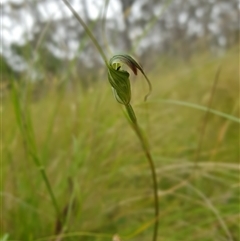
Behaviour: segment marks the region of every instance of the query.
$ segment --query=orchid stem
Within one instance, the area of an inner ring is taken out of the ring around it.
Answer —
[[[155,221],[153,237],[153,241],[155,241],[157,240],[159,219],[159,205],[158,190],[157,179],[156,170],[152,156],[147,142],[143,135],[139,126],[137,120],[136,116],[132,107],[129,103],[128,105],[125,105],[128,115],[131,121],[131,125],[134,130],[140,141],[146,157],[148,161],[151,171],[152,178],[153,184],[154,201],[155,211]]]

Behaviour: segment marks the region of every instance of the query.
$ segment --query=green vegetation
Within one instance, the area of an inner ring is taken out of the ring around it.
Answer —
[[[139,142],[123,116],[123,109],[113,98],[105,73],[100,79],[85,90],[76,80],[69,85],[68,76],[61,80],[55,79],[41,87],[36,83],[31,84],[23,77],[18,83],[12,78],[10,90],[3,92],[2,107],[2,177],[3,183],[1,193],[2,205],[1,234],[2,240],[38,241],[43,240],[112,240],[113,234],[118,233],[122,240],[136,240],[140,241],[151,240],[154,224],[154,211],[151,176],[146,158]],[[239,109],[238,55],[235,48],[221,57],[214,58],[207,54],[201,54],[184,63],[176,59],[170,61],[163,57],[149,70],[145,70],[153,86],[153,91],[147,102],[142,102],[147,89],[143,77],[139,76],[132,83],[132,104],[144,133],[149,140],[149,145],[157,169],[160,215],[158,241],[181,241],[239,240],[239,234]],[[65,220],[64,230],[59,230],[59,222],[50,196],[41,176],[40,169],[32,162],[37,159],[44,167],[59,208]],[[219,78],[213,96],[212,86],[219,66],[221,66]],[[207,119],[206,112],[211,96],[213,99]],[[202,132],[201,150],[197,151]]]

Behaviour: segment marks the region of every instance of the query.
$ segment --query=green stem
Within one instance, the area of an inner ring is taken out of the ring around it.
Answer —
[[[137,119],[132,107],[129,103],[128,105],[125,105],[126,110],[130,119],[132,123],[137,123]]]
[[[41,162],[38,157],[37,152],[36,144],[32,127],[32,122],[30,116],[30,114],[28,108],[25,109],[25,112],[22,108],[20,101],[20,97],[17,91],[16,87],[14,83],[12,83],[13,105],[14,103],[15,112],[18,124],[25,142],[27,151],[30,155],[35,164],[39,170],[46,186],[56,213],[59,220],[63,221],[61,215],[60,210],[59,208],[48,178],[44,168]]]
[[[99,52],[107,67],[108,67],[108,62],[106,56],[103,51],[101,47],[98,43],[96,39],[91,32],[85,23],[80,16],[73,8],[67,0],[63,0],[63,1],[73,14],[80,23],[93,42],[95,46]]]
[[[45,168],[43,166],[39,166],[39,169],[42,177],[44,181],[50,196],[54,207],[56,212],[57,216],[62,223],[63,225],[63,219],[59,208],[55,197],[51,187],[51,185],[45,171]]]
[[[145,153],[147,160],[148,160],[151,171],[152,178],[153,184],[154,199],[155,213],[155,223],[153,237],[153,241],[155,241],[157,240],[159,217],[159,205],[158,191],[157,180],[156,169],[154,164],[153,159],[150,152],[148,144],[142,133],[137,121],[134,111],[131,105],[129,104],[127,105],[125,105],[128,115],[131,120],[131,125],[138,137],[141,143],[143,149]]]

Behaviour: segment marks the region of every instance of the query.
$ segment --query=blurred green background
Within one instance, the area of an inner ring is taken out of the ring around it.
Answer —
[[[1,199],[0,240],[38,241],[111,240],[114,234],[118,234],[122,240],[146,241],[152,238],[154,212],[151,177],[148,164],[140,143],[125,117],[122,106],[114,99],[107,78],[107,71],[96,49],[81,26],[61,1],[21,1],[5,0],[2,4],[1,94]],[[147,86],[142,75],[131,76],[132,92],[132,104],[143,132],[148,140],[157,170],[160,203],[159,232],[158,241],[236,241],[240,239],[239,180],[239,42],[238,3],[232,0],[192,1],[188,0],[156,1],[135,0],[90,1],[69,1],[86,23],[109,58],[115,53],[127,53],[133,55],[142,65],[153,86],[153,91],[147,102],[143,101]],[[60,229],[52,201],[40,172],[44,167],[58,205],[66,221],[64,230]]]

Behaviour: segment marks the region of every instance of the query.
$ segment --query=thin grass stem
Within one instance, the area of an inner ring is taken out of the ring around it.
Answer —
[[[17,91],[16,87],[14,83],[12,83],[12,93],[13,103],[15,110],[15,114],[18,121],[18,124],[25,142],[26,143],[27,153],[29,153],[32,159],[39,170],[42,178],[47,188],[48,193],[50,197],[55,210],[56,214],[58,218],[62,222],[63,222],[61,214],[54,194],[49,180],[44,167],[41,162],[38,156],[37,151],[36,144],[33,131],[32,124],[29,111],[27,108],[24,114],[20,101],[20,97]]]
[[[70,3],[66,0],[63,0],[63,1],[73,14],[80,23],[93,42],[95,46],[100,54],[106,65],[107,66],[108,66],[108,62],[106,56],[103,51],[101,47],[98,43],[96,39],[93,35],[92,33],[87,26],[80,16],[73,8]]]

